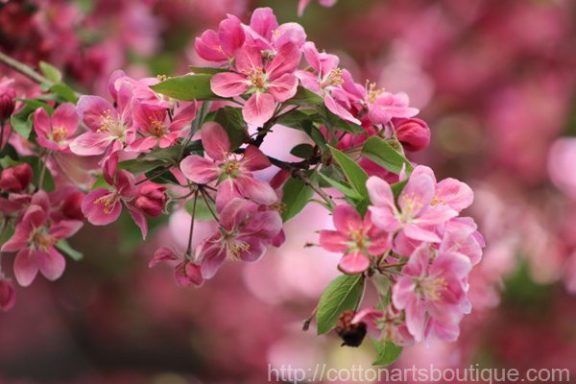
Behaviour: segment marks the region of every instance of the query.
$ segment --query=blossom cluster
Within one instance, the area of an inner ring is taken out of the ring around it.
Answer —
[[[454,341],[463,315],[471,310],[466,294],[468,273],[480,260],[484,243],[472,219],[459,217],[460,212],[470,206],[474,195],[468,185],[450,178],[437,182],[431,168],[412,165],[404,153],[427,147],[431,132],[405,93],[391,93],[371,83],[357,83],[336,55],[320,51],[298,23],[279,24],[271,8],[256,9],[247,25],[231,14],[214,29],[205,31],[195,41],[196,54],[212,65],[208,67],[194,67],[184,76],[135,79],[118,70],[111,75],[107,88],[109,96],[79,95],[53,75],[56,69],[44,63],[43,72],[50,84],[47,98],[18,101],[9,79],[0,83],[1,164],[0,193],[3,226],[12,232],[0,251],[15,254],[14,275],[20,286],[30,286],[39,272],[51,281],[60,277],[65,269],[64,253],[75,255],[67,241],[86,222],[98,226],[113,224],[126,212],[146,239],[149,231],[148,220],[185,207],[191,215],[186,250],[169,243],[157,249],[149,266],[163,262],[172,266],[178,285],[199,285],[212,278],[227,260],[255,262],[272,246],[280,246],[285,240],[283,225],[310,203],[318,202],[334,213],[335,230],[320,231],[319,246],[343,254],[339,269],[363,284],[377,274],[389,283],[380,296],[384,308],[359,312],[351,323],[373,323],[382,341],[405,345],[432,337]],[[291,128],[302,131],[308,138],[290,150],[301,161],[282,161],[264,152],[262,146],[270,132]],[[328,289],[320,302],[319,310],[341,313],[344,308],[322,307],[322,303],[335,301]],[[211,229],[205,237],[194,231],[201,221]],[[12,289],[7,288],[4,308],[13,305]],[[335,327],[317,316],[318,328]],[[264,170],[272,171],[274,177],[265,176]]]

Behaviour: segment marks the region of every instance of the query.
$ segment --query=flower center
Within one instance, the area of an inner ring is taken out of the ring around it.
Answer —
[[[342,84],[343,84],[343,73],[342,69],[338,68],[335,68],[327,75],[325,80],[321,83],[321,87],[324,88],[330,86],[338,86]]]
[[[114,136],[118,137],[118,138],[123,140],[125,136],[125,127],[123,122],[113,117],[110,111],[105,111],[101,118],[100,128],[96,131],[100,133],[103,132],[107,132]]]
[[[221,167],[222,173],[230,177],[232,177],[236,176],[240,168],[240,162],[237,160],[227,160]]]
[[[62,127],[56,127],[52,129],[51,136],[52,141],[57,142],[55,143],[60,143],[66,139],[67,137],[67,130]]]
[[[31,236],[30,241],[34,246],[43,251],[47,252],[49,248],[53,246],[56,242],[53,236],[49,235],[44,228],[42,228],[35,231]]]
[[[110,193],[97,199],[94,202],[95,205],[101,205],[104,213],[106,214],[110,214],[113,210],[118,201],[118,195],[115,193]]]
[[[254,68],[256,69],[252,70],[248,76],[248,78],[254,88],[259,91],[265,91],[267,87],[266,81],[266,77],[264,73],[262,68]]]
[[[429,301],[436,301],[440,299],[441,292],[447,288],[447,283],[445,279],[440,277],[434,278],[429,277],[427,278],[416,279],[415,284],[415,291],[422,297]]]
[[[384,91],[384,89],[382,88],[376,88],[376,84],[374,83],[369,83],[367,86],[367,94],[366,98],[368,102],[368,103],[372,104],[376,101],[377,97],[381,95]]]
[[[150,124],[151,132],[154,136],[159,137],[165,136],[166,130],[164,126],[164,123],[158,120],[152,120]]]

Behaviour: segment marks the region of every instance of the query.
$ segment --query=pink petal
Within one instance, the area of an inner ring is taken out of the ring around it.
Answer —
[[[58,252],[55,248],[51,247],[47,252],[40,252],[36,253],[40,271],[48,280],[53,281],[61,277],[65,269],[66,262],[64,256]]]
[[[241,195],[259,204],[266,205],[271,205],[277,202],[278,196],[272,187],[266,182],[258,180],[248,176],[242,176],[233,180]]]
[[[278,23],[275,15],[272,9],[268,7],[263,7],[255,9],[253,13],[250,22],[250,27],[257,33],[261,36],[268,39],[272,36],[272,32],[278,27]]]
[[[244,43],[245,39],[245,34],[240,21],[237,17],[229,15],[227,18],[220,22],[218,30],[218,34],[221,46],[228,56],[232,56]]]
[[[98,189],[87,194],[82,203],[82,211],[86,218],[91,224],[101,226],[110,224],[116,221],[119,217],[122,210],[122,206],[118,198],[114,197],[114,193],[104,189]]]
[[[449,206],[453,209],[459,212],[467,208],[472,204],[474,197],[472,189],[466,184],[455,179],[449,178],[441,181],[436,188],[436,199]]]
[[[227,61],[228,59],[227,55],[223,52],[220,44],[220,40],[218,35],[215,31],[211,30],[207,30],[195,39],[194,47],[199,56],[206,60],[216,62]]]
[[[361,230],[363,227],[363,221],[358,212],[351,206],[346,204],[342,204],[337,206],[334,211],[333,221],[335,226],[337,230],[343,233],[347,234],[351,232]]]
[[[361,125],[361,121],[356,118],[343,106],[335,101],[335,99],[331,95],[327,94],[324,97],[324,103],[328,110],[345,120],[356,124]]]
[[[257,92],[250,96],[250,97],[245,104],[242,113],[245,121],[251,125],[260,127],[272,118],[276,105],[275,99],[271,94]]]
[[[70,144],[70,149],[74,154],[82,156],[91,156],[100,155],[104,153],[110,144],[112,140],[111,136],[107,133],[87,132],[74,139]]]
[[[368,179],[366,184],[370,199],[373,205],[380,207],[394,208],[395,206],[394,198],[392,190],[389,184],[385,181],[377,177],[373,176]]]
[[[8,241],[5,242],[0,249],[1,252],[15,252],[27,247],[29,238],[31,234],[30,227],[21,224],[17,226],[15,231]]]
[[[271,80],[273,81],[285,74],[292,74],[300,63],[301,57],[300,49],[294,44],[290,43],[282,46],[272,61],[266,67],[266,72]]]
[[[77,233],[83,226],[83,222],[78,220],[62,220],[52,225],[49,232],[50,235],[57,239],[65,239],[70,237]]]
[[[249,171],[255,171],[262,170],[268,168],[271,164],[269,160],[257,147],[253,145],[249,145],[246,149],[241,163],[243,168]]]
[[[144,214],[141,210],[137,208],[127,204],[127,208],[129,213],[133,220],[140,230],[142,235],[142,238],[145,240],[147,236],[148,232],[148,226],[146,218]]]
[[[51,125],[50,118],[48,114],[44,108],[38,108],[33,115],[33,121],[34,129],[38,137],[42,137],[46,139],[51,131]]]
[[[406,325],[410,334],[412,334],[417,342],[423,341],[426,327],[426,312],[425,307],[416,300],[411,300],[408,304],[405,310],[406,312]]]
[[[36,276],[38,272],[39,268],[39,263],[36,256],[36,252],[34,252],[28,249],[22,249],[17,255],[14,261],[14,275],[17,281],[21,286],[26,287],[32,283]]]
[[[263,66],[261,50],[254,46],[246,46],[238,51],[236,55],[236,60],[235,64],[237,71],[244,74],[248,74],[256,70],[262,70]]]
[[[268,92],[273,95],[276,101],[282,102],[294,97],[297,91],[298,80],[294,74],[290,73],[287,73],[272,81],[268,89]]]
[[[367,256],[360,252],[354,252],[346,255],[341,259],[339,263],[339,267],[343,272],[352,274],[364,272],[370,265],[370,260]]]
[[[64,129],[67,133],[68,137],[74,134],[78,128],[79,122],[79,118],[74,105],[70,103],[64,103],[57,107],[52,116],[52,125],[53,129]]]
[[[412,174],[409,179],[405,187],[399,196],[398,203],[403,213],[409,210],[411,214],[411,217],[415,217],[424,209],[430,205],[435,193],[435,182],[428,174]]]
[[[197,184],[207,184],[217,179],[220,174],[220,169],[213,161],[197,155],[191,155],[183,159],[180,165],[180,169],[186,178]]]
[[[319,246],[331,252],[345,253],[349,248],[348,244],[349,238],[345,235],[340,232],[331,230],[322,230],[319,234]]]
[[[162,262],[166,262],[170,263],[180,260],[176,255],[173,250],[167,247],[159,247],[155,252],[153,256],[148,265],[150,269],[151,268]]]
[[[202,247],[200,253],[201,261],[201,273],[203,278],[208,279],[212,278],[226,259],[226,251],[219,242],[215,242],[213,238],[209,238],[206,243]]]
[[[211,80],[211,90],[217,95],[223,97],[234,97],[239,96],[245,93],[248,89],[250,85],[248,81],[245,76],[237,73],[229,72],[225,72],[221,73],[218,73],[213,76]]]
[[[400,228],[401,224],[395,214],[391,211],[389,207],[382,207],[374,206],[369,208],[372,216],[372,220],[375,226],[385,231],[390,233],[394,232]]]
[[[98,96],[86,96],[84,95],[79,98],[77,105],[77,111],[86,126],[93,131],[96,131],[102,127],[103,119],[108,118],[118,119],[118,114],[110,102]]]
[[[404,225],[403,231],[406,237],[416,240],[420,240],[420,241],[437,243],[441,242],[441,238],[431,229],[427,228],[414,224],[409,223]]]
[[[202,144],[205,151],[212,159],[220,161],[224,160],[226,156],[230,151],[231,146],[228,135],[222,126],[215,122],[208,122],[203,125],[201,131]]]

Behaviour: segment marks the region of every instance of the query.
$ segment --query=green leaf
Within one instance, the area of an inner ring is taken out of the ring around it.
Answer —
[[[302,111],[298,110],[294,110],[281,115],[276,121],[276,123],[291,128],[303,130],[309,130],[313,123],[313,119],[314,115],[310,115]]]
[[[19,162],[13,159],[9,156],[4,156],[0,158],[0,167],[3,169],[12,167],[17,165],[20,164]]]
[[[56,248],[57,248],[72,259],[76,261],[80,261],[83,257],[82,253],[72,248],[69,243],[65,240],[61,240],[56,244]]]
[[[356,200],[362,199],[362,196],[355,190],[341,182],[330,177],[320,172],[318,174],[321,179],[329,185],[336,189],[342,193],[347,197],[351,199]]]
[[[335,325],[342,312],[355,309],[358,305],[362,296],[364,288],[364,278],[361,273],[354,275],[341,275],[331,282],[321,296],[316,313],[317,329],[318,334],[322,334],[331,330]]]
[[[324,103],[322,97],[313,92],[308,90],[305,88],[299,86],[296,95],[286,102],[290,104],[305,105],[305,104],[320,105]]]
[[[176,164],[179,162],[182,149],[181,145],[177,144],[166,148],[158,148],[153,150],[145,156],[147,160],[156,160],[164,162],[170,164]]]
[[[291,153],[290,151],[291,154],[300,158],[307,159],[311,158],[314,154],[315,149],[313,148],[315,147],[310,144],[306,143],[301,143],[303,144],[299,144],[292,148]]]
[[[342,171],[344,175],[354,190],[364,199],[368,199],[368,193],[366,187],[366,183],[368,176],[364,170],[353,160],[346,154],[333,147],[329,146],[330,151],[334,159]]]
[[[401,181],[391,185],[391,187],[393,194],[395,198],[399,198],[398,197],[406,185],[408,180],[407,179],[402,181]]]
[[[39,64],[40,70],[43,75],[49,80],[54,83],[59,83],[62,79],[62,75],[59,69],[48,63],[43,61],[42,60]]]
[[[362,150],[362,154],[379,165],[392,172],[398,174],[401,172],[403,165],[405,165],[407,174],[409,174],[413,168],[409,161],[388,142],[379,137],[373,136],[368,139],[365,143]]]
[[[235,150],[237,148],[247,139],[248,135],[247,126],[242,116],[242,110],[239,108],[229,107],[225,107],[218,110],[214,117],[214,121],[220,124],[225,130],[230,140],[231,146],[231,150]]]
[[[27,139],[29,138],[32,131],[32,123],[30,119],[28,118],[23,120],[14,115],[10,117],[10,124],[13,129],[20,135],[24,138]]]
[[[335,128],[344,131],[355,134],[361,134],[366,132],[361,126],[344,120],[328,110],[325,106],[320,109],[320,115],[325,125],[331,128]]]
[[[208,74],[198,74],[196,75],[188,75],[170,78],[158,84],[151,86],[151,88],[157,92],[175,99],[188,101],[195,100],[200,100],[221,99],[211,91],[210,82],[212,75]]]
[[[151,170],[145,173],[146,177],[151,181],[161,184],[179,184],[178,180],[174,176],[170,171],[163,166],[156,168]]]
[[[61,99],[67,102],[76,103],[78,99],[78,98],[74,90],[66,84],[64,83],[57,83],[50,87],[50,91],[54,93],[56,95]]]
[[[206,67],[202,67],[190,66],[189,68],[192,73],[197,74],[207,74],[211,75],[219,73],[226,72],[227,70],[222,68]]]
[[[284,185],[283,190],[283,202],[284,208],[282,214],[282,218],[284,222],[288,221],[302,211],[302,210],[313,196],[313,191],[311,187],[298,178],[290,177]]]
[[[137,174],[147,172],[153,169],[161,166],[165,163],[161,162],[163,161],[157,160],[131,159],[133,160],[129,160],[118,163],[118,168],[126,170],[132,173]]]
[[[374,341],[374,345],[377,351],[378,355],[376,359],[373,363],[373,365],[383,366],[387,366],[391,364],[397,360],[400,356],[402,352],[403,348],[389,341],[381,342]]]

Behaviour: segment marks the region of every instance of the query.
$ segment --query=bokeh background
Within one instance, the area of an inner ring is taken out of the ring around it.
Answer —
[[[576,140],[569,137],[576,134],[576,2],[571,0],[341,0],[332,8],[323,8],[313,2],[301,19],[296,19],[297,0],[77,0],[0,0],[0,49],[33,66],[43,59],[63,69],[68,82],[81,90],[105,94],[105,84],[112,69],[123,68],[133,76],[185,73],[188,65],[201,63],[192,49],[194,36],[232,12],[245,20],[256,6],[272,6],[281,21],[300,21],[317,46],[340,55],[357,78],[369,78],[391,91],[406,91],[432,129],[432,146],[411,158],[433,167],[440,177],[454,176],[473,184],[477,199],[469,213],[477,219],[488,243],[484,259],[471,276],[472,314],[464,319],[458,343],[435,343],[407,349],[396,366],[464,367],[478,363],[480,367],[569,368],[576,381]],[[316,238],[314,232],[331,221],[321,207],[312,205],[286,226],[289,242],[254,265],[227,264],[219,275],[200,289],[178,289],[169,269],[147,269],[147,263],[156,245],[186,241],[187,213],[175,212],[169,219],[156,223],[153,237],[143,244],[128,219],[106,228],[85,227],[71,243],[86,254],[82,263],[70,262],[64,277],[54,284],[38,279],[31,288],[18,290],[18,305],[10,312],[0,314],[0,383],[267,383],[268,366],[310,367],[319,362],[341,369],[360,364],[369,368],[374,353],[369,344],[357,349],[341,348],[335,335],[321,336],[300,330],[324,287],[337,273],[338,256],[303,246]],[[266,143],[268,151],[284,157],[285,143],[297,138],[279,133]],[[3,66],[0,75],[12,75]]]

